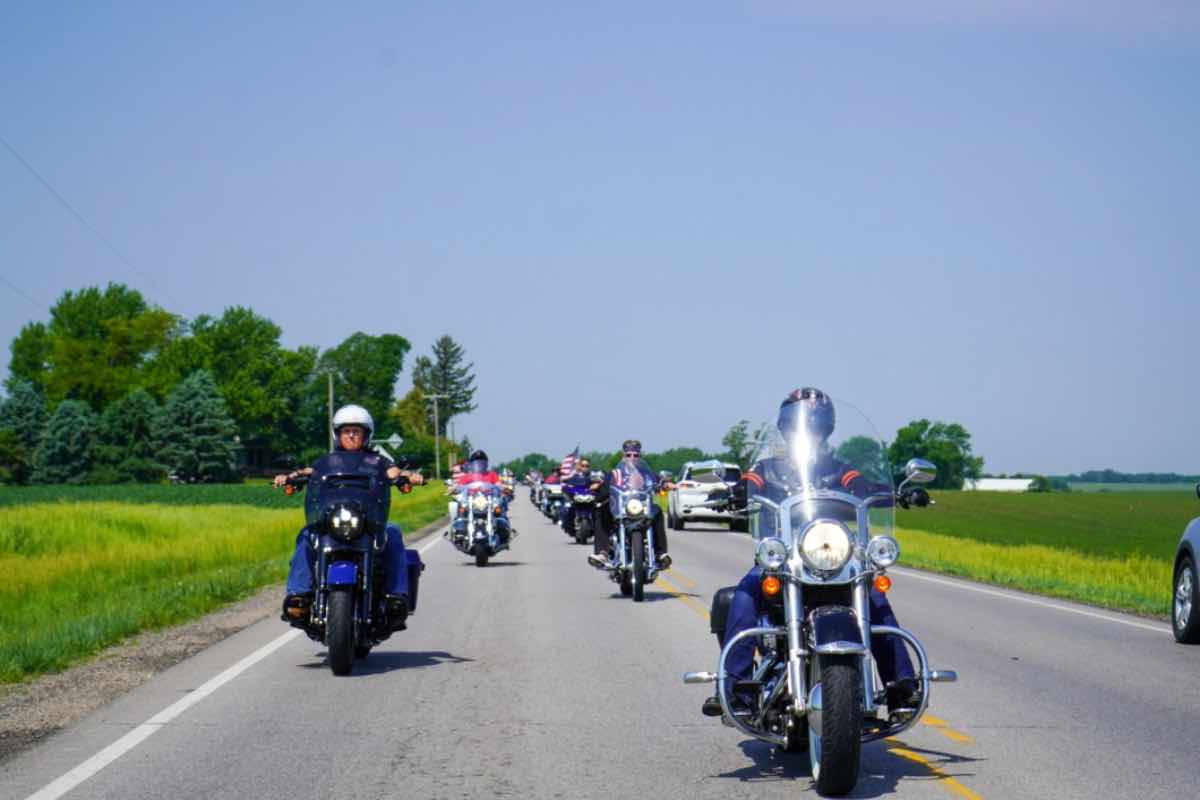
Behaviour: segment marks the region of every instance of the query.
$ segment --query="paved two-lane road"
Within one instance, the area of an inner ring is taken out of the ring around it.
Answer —
[[[716,645],[705,614],[713,589],[736,581],[752,561],[749,538],[715,529],[672,533],[674,566],[639,605],[619,596],[615,585],[585,563],[586,552],[535,512],[522,490],[512,509],[521,534],[512,549],[481,570],[439,538],[420,543],[428,565],[411,628],[383,645],[347,679],[330,675],[320,646],[269,619],[167,672],[70,730],[0,767],[0,798],[60,796],[87,798],[381,798],[532,797],[773,798],[811,792],[806,756],[784,757],[698,713],[709,686],[683,686],[679,676],[689,669],[715,669]],[[1194,797],[1200,713],[1200,649],[1174,645],[1167,626],[896,569],[892,599],[900,620],[923,640],[935,666],[958,669],[961,683],[936,686],[927,721],[895,741],[868,744],[856,797],[995,798]]]

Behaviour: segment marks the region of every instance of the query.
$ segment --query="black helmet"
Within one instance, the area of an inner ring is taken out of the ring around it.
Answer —
[[[835,413],[833,403],[827,395],[817,388],[806,387],[790,392],[781,405],[776,426],[787,439],[799,432],[818,438],[823,441],[831,435],[835,427]]]
[[[481,450],[477,450],[472,452],[468,458],[468,461],[478,461],[480,460],[486,462],[488,461],[487,453]]]

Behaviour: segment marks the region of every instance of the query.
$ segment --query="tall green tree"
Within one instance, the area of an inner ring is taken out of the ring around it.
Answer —
[[[921,419],[909,423],[898,431],[895,439],[888,448],[888,458],[895,469],[901,469],[910,458],[922,458],[932,462],[938,467],[938,478],[931,484],[931,488],[961,489],[966,479],[977,479],[982,472],[984,458],[973,455],[970,433],[959,423],[932,422],[926,419]]]
[[[413,384],[426,395],[446,395],[439,402],[438,408],[437,433],[444,437],[449,421],[455,416],[475,410],[474,399],[476,391],[473,363],[465,364],[465,350],[449,336],[445,335],[439,338],[432,347],[433,357],[420,356],[416,359],[413,369]]]
[[[101,416],[97,430],[96,466],[93,472],[93,481],[99,483],[140,482],[153,482],[162,480],[166,474],[166,468],[159,458],[159,440],[161,409],[152,396],[145,390],[137,390],[109,405]]]
[[[34,455],[32,481],[36,483],[83,483],[89,480],[94,461],[97,421],[95,415],[84,401],[68,400],[60,403],[49,419]]]
[[[140,293],[121,284],[111,283],[103,290],[97,287],[65,292],[51,310],[51,318],[43,335],[27,325],[13,346],[14,352],[29,350],[20,369],[22,373],[37,372],[30,363],[39,352],[44,358],[44,368],[38,377],[51,406],[65,399],[83,400],[95,411],[100,411],[111,401],[144,384],[146,367],[158,351],[165,346],[179,326],[177,318],[165,311],[150,306]]]
[[[23,484],[29,481],[31,470],[31,458],[22,441],[13,430],[0,428],[0,483],[11,484]]]
[[[31,322],[22,327],[10,346],[11,357],[9,365],[10,374],[5,382],[5,388],[11,392],[18,383],[27,382],[44,394],[46,377],[49,365],[50,340],[47,328],[44,322]]]
[[[184,328],[184,333],[173,340],[155,360],[150,371],[152,387],[162,396],[187,376],[198,370],[205,370],[211,375],[235,423],[239,437],[244,443],[260,445],[277,452],[298,449],[306,445],[321,444],[320,434],[305,429],[306,405],[316,361],[316,350],[304,346],[293,352],[280,345],[281,330],[278,325],[247,307],[229,307],[217,318],[202,314]]]
[[[357,331],[336,347],[321,353],[316,372],[321,376],[333,374],[336,406],[353,403],[366,407],[375,420],[383,421],[395,401],[395,384],[402,369],[405,356],[412,347],[406,338],[395,334],[373,336]],[[317,389],[324,389],[323,382]]]
[[[236,480],[237,476],[236,463],[238,444],[235,440],[236,427],[211,375],[203,370],[198,370],[172,389],[164,405],[159,433],[162,461],[181,481],[215,482]]]
[[[752,431],[749,420],[741,419],[730,428],[722,439],[722,445],[726,448],[725,452],[717,456],[724,461],[737,464],[743,468],[750,466],[750,460],[754,457],[758,439],[762,432],[763,425]]]

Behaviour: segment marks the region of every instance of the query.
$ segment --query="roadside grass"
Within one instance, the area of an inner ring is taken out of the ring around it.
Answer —
[[[0,683],[10,683],[66,667],[136,633],[188,621],[283,579],[303,517],[301,509],[257,508],[247,504],[175,505],[105,501],[34,503],[0,509],[0,591]],[[441,486],[426,486],[408,495],[394,494],[391,518],[409,534],[447,513]]]
[[[1182,492],[1194,495],[1196,487],[1195,482],[1157,483],[1109,483],[1087,482],[1069,482],[1068,487],[1074,492],[1116,493],[1148,491],[1153,492]]]
[[[1009,545],[983,542],[900,527],[897,531],[902,553],[901,564],[1029,592],[1091,604],[1112,609],[1162,617],[1169,615],[1172,561],[1136,553],[1121,556],[1087,555],[1079,552],[1037,544]]]
[[[1169,492],[1091,493],[1021,493],[933,491],[936,505],[924,509],[898,510],[897,526],[955,538],[1009,546],[1038,545],[1092,557],[1121,558],[1137,555],[1170,563],[1180,536],[1189,521],[1200,514],[1200,503],[1193,494]]]
[[[0,508],[37,503],[71,503],[112,501],[126,503],[194,506],[199,505],[228,504],[249,505],[267,508],[303,508],[303,495],[288,496],[281,490],[273,489],[267,481],[249,481],[241,484],[182,484],[50,485],[16,486],[0,486]]]

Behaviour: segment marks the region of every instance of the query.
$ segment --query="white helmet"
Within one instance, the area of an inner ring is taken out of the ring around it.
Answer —
[[[349,425],[357,425],[365,428],[366,432],[364,446],[370,445],[374,427],[371,415],[364,407],[354,404],[343,406],[334,414],[332,422],[332,430],[336,436],[341,427]]]

